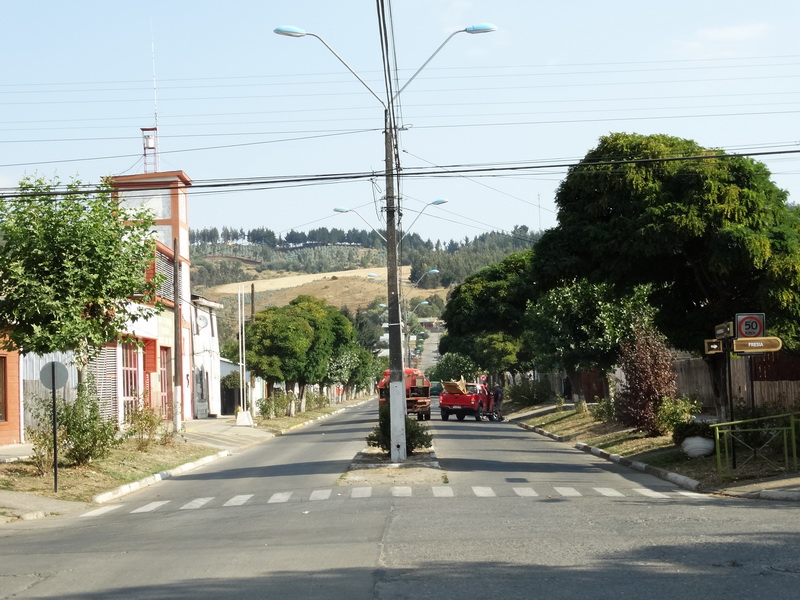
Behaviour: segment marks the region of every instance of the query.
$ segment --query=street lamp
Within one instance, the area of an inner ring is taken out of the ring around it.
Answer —
[[[411,315],[415,314],[417,309],[421,306],[430,304],[429,301],[423,300],[416,305],[412,311],[406,311],[406,317],[405,328],[406,332],[405,336],[406,346],[406,351],[407,363],[410,368],[411,365],[412,355],[410,343],[411,331],[411,325],[410,321]]]
[[[403,234],[400,240],[404,239],[406,235],[410,232],[416,222],[422,214],[428,207],[433,206],[439,206],[448,202],[448,199],[438,199],[426,204],[421,210],[420,210],[415,218]]]
[[[388,310],[390,383],[389,388],[391,459],[393,463],[403,462],[406,457],[406,443],[405,426],[406,406],[402,346],[402,336],[399,291],[397,250],[398,244],[396,229],[397,215],[395,192],[395,160],[393,151],[395,144],[395,126],[392,119],[393,105],[398,96],[434,57],[450,39],[459,33],[479,34],[495,31],[496,27],[490,24],[477,24],[452,33],[399,90],[393,96],[387,86],[387,102],[383,101],[370,87],[320,36],[293,26],[282,26],[274,29],[275,34],[295,38],[310,36],[319,40],[378,101],[384,109],[384,134],[386,222]],[[393,78],[386,62],[384,74],[387,82]]]
[[[332,210],[337,213],[349,213],[351,212],[357,215],[363,221],[385,242],[388,240],[386,238],[366,220],[359,212],[354,209],[350,209],[345,207],[336,207]]]

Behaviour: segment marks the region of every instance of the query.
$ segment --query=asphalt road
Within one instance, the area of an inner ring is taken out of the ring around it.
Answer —
[[[376,420],[376,406],[367,404],[124,498],[118,503],[78,516],[10,524],[0,529],[0,598],[170,598],[413,599],[514,598],[797,598],[800,530],[795,504],[693,495],[645,474],[633,472],[503,422],[431,421],[438,458],[448,478],[439,485],[336,485]]]

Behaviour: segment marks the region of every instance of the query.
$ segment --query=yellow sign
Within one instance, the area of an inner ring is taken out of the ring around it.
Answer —
[[[714,354],[723,352],[722,345],[722,341],[717,339],[704,339],[705,353],[708,354]]]
[[[774,337],[751,337],[747,338],[739,338],[733,340],[733,351],[743,353],[774,352],[782,349],[782,342],[780,338]]]

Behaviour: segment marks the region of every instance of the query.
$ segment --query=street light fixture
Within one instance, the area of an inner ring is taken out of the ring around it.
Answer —
[[[422,214],[428,207],[433,206],[439,206],[448,202],[448,200],[441,198],[428,203],[420,210],[415,218],[403,234],[400,239],[401,242],[405,237],[411,230],[416,222]]]
[[[345,207],[336,207],[332,210],[337,213],[349,213],[351,212],[355,214],[371,228],[385,243],[388,240],[365,219],[359,212],[354,209],[350,209]]]
[[[384,140],[386,220],[387,269],[390,381],[389,387],[391,459],[394,463],[403,462],[406,457],[406,443],[405,426],[406,406],[403,363],[397,251],[398,243],[396,230],[397,212],[395,193],[395,160],[393,151],[395,144],[395,128],[390,109],[399,95],[431,61],[451,38],[460,33],[478,34],[496,31],[496,26],[489,24],[477,24],[452,33],[399,90],[393,96],[387,87],[387,101],[382,100],[358,74],[319,36],[294,26],[282,26],[275,29],[274,33],[283,36],[295,38],[310,36],[319,40],[378,101],[384,109]],[[384,68],[387,82],[391,79],[390,67],[386,64]]]

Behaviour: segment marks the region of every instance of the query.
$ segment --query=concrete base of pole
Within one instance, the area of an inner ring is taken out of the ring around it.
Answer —
[[[391,460],[396,463],[405,461],[407,456],[406,447],[406,438],[405,425],[406,409],[405,386],[403,381],[390,382],[390,394],[389,398],[390,404],[390,420]]]

